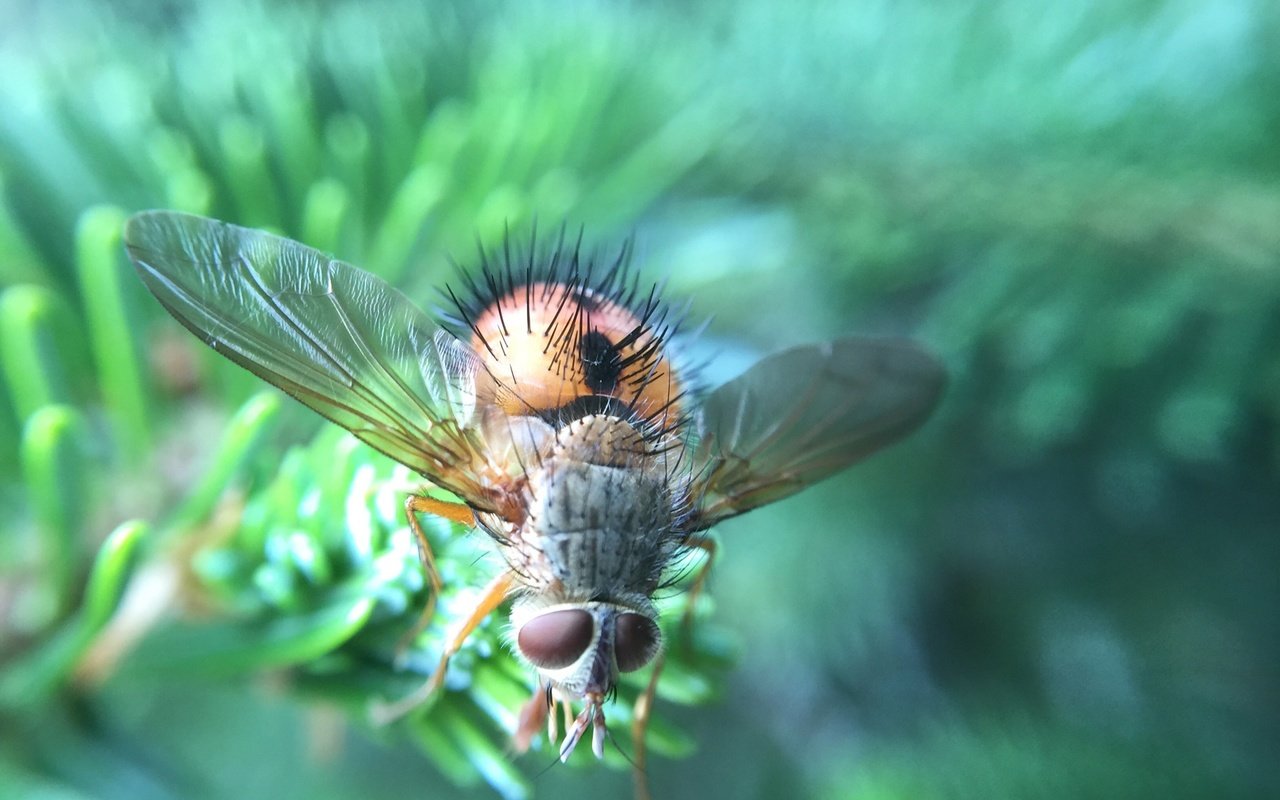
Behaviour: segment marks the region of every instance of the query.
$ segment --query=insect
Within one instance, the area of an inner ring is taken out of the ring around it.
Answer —
[[[536,672],[538,688],[521,715],[513,741],[524,750],[545,722],[555,744],[556,705],[582,708],[567,728],[558,753],[565,760],[589,731],[595,756],[602,757],[606,731],[605,704],[620,674],[655,665],[633,716],[637,792],[644,795],[644,735],[664,654],[653,596],[669,566],[694,548],[708,551],[690,591],[700,589],[715,548],[704,532],[717,523],[819,482],[918,427],[936,405],[945,381],[938,361],[903,339],[841,338],[771,354],[720,387],[701,393],[671,350],[675,328],[655,290],[644,292],[628,272],[626,252],[601,269],[563,239],[540,261],[532,245],[523,264],[507,255],[468,278],[463,297],[450,293],[457,314],[430,316],[381,279],[291,240],[180,212],[138,213],[125,226],[125,247],[145,285],[176,319],[216,350],[460,499],[462,504],[415,493],[405,507],[433,590],[417,630],[428,621],[440,580],[417,514],[434,513],[485,531],[506,563],[449,641],[435,672],[418,693],[382,709],[384,719],[399,715],[440,689],[449,660],[479,623],[509,599],[514,649]]]

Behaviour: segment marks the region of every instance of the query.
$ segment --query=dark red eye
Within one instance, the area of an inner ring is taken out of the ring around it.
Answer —
[[[517,635],[517,643],[520,650],[535,666],[546,669],[557,669],[569,666],[578,660],[591,642],[594,630],[594,622],[590,613],[582,609],[560,609],[534,617],[523,625]]]
[[[619,615],[615,623],[615,657],[619,671],[630,672],[642,668],[656,655],[661,636],[658,626],[650,619],[639,614],[627,612]]]

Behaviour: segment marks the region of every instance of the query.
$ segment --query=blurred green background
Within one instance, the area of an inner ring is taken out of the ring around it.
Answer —
[[[0,797],[48,798],[628,796],[626,767],[551,768],[547,749],[508,766],[500,727],[523,699],[495,623],[461,659],[457,689],[410,732],[369,732],[358,720],[366,697],[412,686],[385,666],[388,647],[422,598],[391,466],[206,352],[163,314],[125,264],[118,232],[132,210],[173,207],[279,231],[382,274],[428,305],[480,241],[497,246],[504,230],[579,223],[602,246],[636,233],[642,267],[710,328],[688,346],[714,383],[768,349],[849,332],[906,333],[927,342],[947,363],[953,382],[936,418],[905,444],[789,501],[726,524],[701,631],[674,664],[650,769],[656,797],[1260,797],[1280,794],[1280,449],[1280,5],[1253,1],[678,3],[532,2],[2,2],[0,29]],[[477,579],[476,541],[438,529],[453,609]]]

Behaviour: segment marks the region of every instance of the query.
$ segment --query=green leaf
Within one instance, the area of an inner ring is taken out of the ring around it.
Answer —
[[[0,365],[3,369],[15,412],[20,420],[25,420],[43,406],[74,401],[73,380],[68,370],[74,366],[74,359],[68,356],[69,343],[76,341],[66,306],[59,297],[47,289],[29,284],[6,289],[0,296]]]
[[[82,655],[105,625],[115,610],[136,562],[135,555],[148,530],[145,524],[137,521],[123,523],[108,535],[98,553],[89,576],[81,610],[39,646],[0,674],[0,708],[29,709],[49,700],[50,696],[61,687]]]
[[[50,612],[58,616],[69,610],[74,600],[73,583],[78,562],[78,544],[89,500],[88,429],[80,413],[71,407],[58,405],[41,407],[27,420],[22,443],[23,478],[35,513],[39,543],[42,583],[50,601]]]
[[[205,624],[173,625],[154,635],[134,656],[133,667],[201,675],[229,675],[307,663],[320,658],[345,643],[367,623],[375,604],[374,600],[355,591],[338,591],[325,605],[309,612],[295,615],[277,615],[250,623],[235,620]]]
[[[153,421],[149,406],[150,384],[140,355],[142,343],[132,333],[141,326],[128,307],[128,298],[140,292],[136,278],[124,259],[121,238],[125,217],[124,212],[114,207],[98,206],[85,211],[80,217],[76,235],[76,259],[81,293],[104,403],[114,424],[117,442],[131,461],[139,461],[144,455],[153,435]]]
[[[255,395],[243,404],[227,424],[215,455],[196,487],[175,511],[167,527],[179,531],[187,530],[206,519],[235,476],[243,469],[249,458],[255,454],[263,438],[272,428],[280,412],[279,394],[267,391]]]

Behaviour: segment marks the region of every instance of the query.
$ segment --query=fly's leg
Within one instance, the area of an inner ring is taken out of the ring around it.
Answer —
[[[636,800],[650,800],[645,768],[647,755],[645,739],[657,687],[669,648],[663,646],[655,657],[650,679],[643,693],[637,698],[633,711],[632,734],[634,752],[633,771]],[[704,586],[715,556],[717,547],[713,539],[699,535],[692,535],[683,542],[683,546],[699,549],[707,553],[704,563],[699,569],[690,587],[687,606],[681,621],[682,637],[687,640],[691,632],[693,615],[696,601]]]
[[[557,737],[556,728],[556,715],[550,687],[546,684],[539,684],[532,697],[521,710],[518,718],[516,730],[512,738],[511,747],[517,753],[527,752],[539,728],[545,723],[548,727],[548,738],[554,743]]]
[[[683,544],[688,547],[700,549],[706,554],[704,563],[698,571],[689,589],[687,605],[681,624],[683,637],[687,640],[691,635],[693,615],[697,599],[703,590],[717,551],[717,545],[714,539],[704,536],[690,536]]]
[[[478,602],[461,627],[449,641],[433,674],[418,690],[407,696],[391,703],[375,703],[370,709],[370,720],[377,725],[385,725],[403,716],[431,698],[442,687],[450,658],[457,653],[475,628],[503,602],[514,584],[514,572],[504,571],[494,578],[484,589]]]
[[[442,589],[442,584],[430,546],[417,515],[423,513],[433,514],[470,527],[475,525],[474,512],[465,504],[448,502],[422,495],[410,495],[405,502],[405,513],[416,541],[423,570],[431,589],[425,606],[414,626],[398,642],[395,649],[398,660],[422,631],[426,629],[433,615],[438,596]]]

